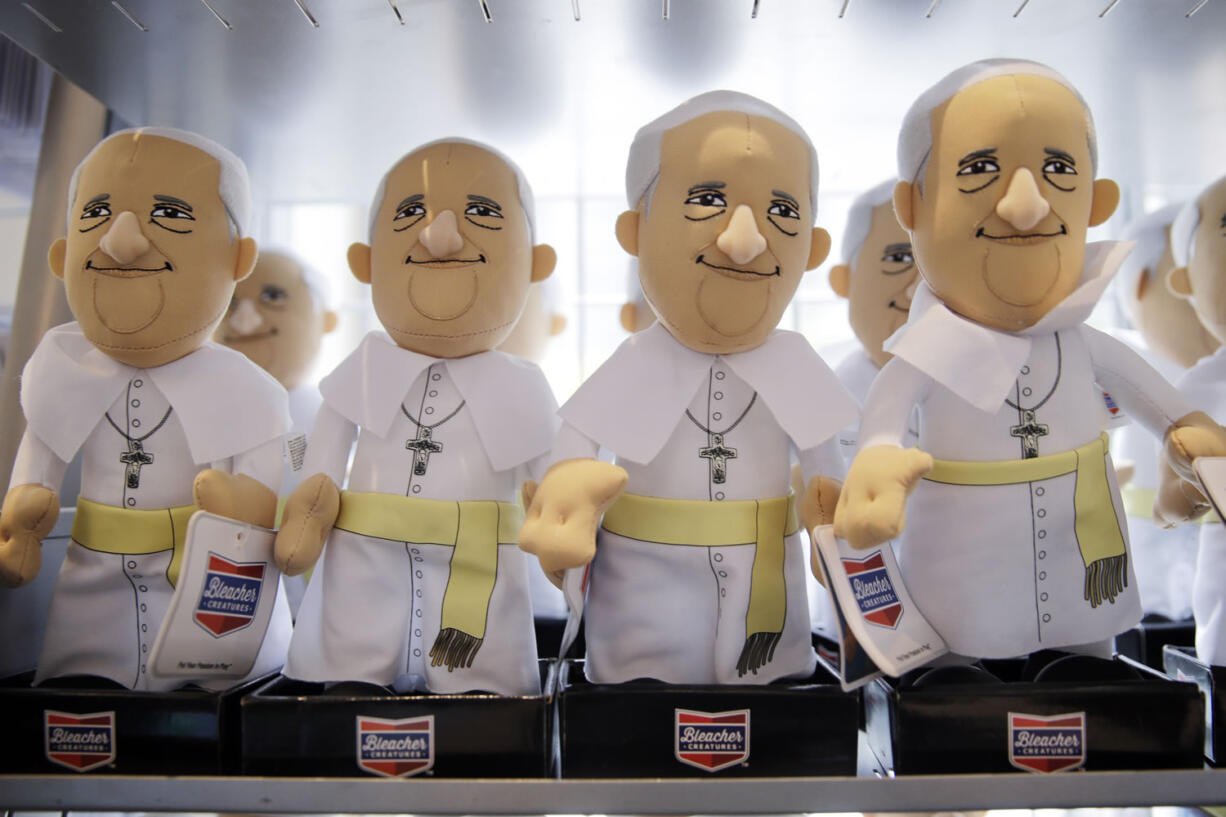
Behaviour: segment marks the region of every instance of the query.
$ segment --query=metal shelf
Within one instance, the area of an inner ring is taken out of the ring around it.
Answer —
[[[850,778],[549,780],[424,779],[390,780],[334,778],[170,777],[113,776],[85,777],[0,775],[0,805],[9,810],[176,811],[361,813],[496,814],[738,814],[840,811],[925,811],[997,808],[1168,806],[1214,805],[1226,802],[1226,771],[1174,771],[1166,772],[1084,772],[1042,776],[1029,775],[925,776],[902,778]]]

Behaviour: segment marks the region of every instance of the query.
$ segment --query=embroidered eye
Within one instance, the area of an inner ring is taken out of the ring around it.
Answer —
[[[397,210],[393,220],[397,221],[410,218],[423,216],[426,211],[423,204],[418,202],[406,205]]]
[[[703,191],[686,199],[685,204],[706,207],[716,207],[723,208],[727,206],[726,200],[722,194],[714,191]]]
[[[89,223],[89,225],[79,230],[83,233],[87,232],[96,228],[107,222],[112,213],[109,203],[103,202],[91,202],[84,210],[80,218],[81,221]]]
[[[767,212],[771,215],[792,219],[800,219],[800,214],[789,202],[776,200],[772,203]]]
[[[985,174],[990,173],[998,173],[1000,170],[999,165],[994,161],[990,159],[978,159],[971,162],[958,170],[956,176],[968,176]]]
[[[183,206],[164,202],[154,205],[150,213],[150,223],[170,232],[183,234],[192,232],[186,223],[195,220],[189,211]],[[172,221],[175,226],[171,226]]]
[[[496,210],[486,205],[474,203],[469,205],[464,212],[465,215],[502,219],[504,217]]]
[[[191,214],[184,210],[174,205],[163,204],[154,207],[151,213],[151,217],[155,219],[176,219],[195,220]]]
[[[1077,175],[1077,171],[1071,165],[1060,159],[1052,159],[1043,165],[1042,172],[1046,174]]]
[[[284,288],[272,284],[268,284],[263,287],[260,294],[260,302],[266,305],[276,307],[282,307],[288,302],[288,293]]]

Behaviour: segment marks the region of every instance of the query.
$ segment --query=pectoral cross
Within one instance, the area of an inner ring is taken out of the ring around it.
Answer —
[[[1036,423],[1036,411],[1028,409],[1021,409],[1021,423],[1010,428],[1010,435],[1021,438],[1023,447],[1023,458],[1037,458],[1039,454],[1038,444],[1040,436],[1046,436],[1049,432],[1049,425]]]
[[[406,441],[405,448],[415,452],[413,469],[413,473],[418,476],[426,475],[430,454],[438,453],[443,450],[443,445],[432,440],[432,428],[419,426],[417,438]]]
[[[144,451],[141,440],[128,439],[128,451],[120,454],[120,462],[126,466],[126,484],[128,489],[135,489],[139,487],[140,481],[140,473],[142,466],[152,464],[155,456]]]
[[[700,448],[699,456],[709,460],[711,482],[718,484],[726,483],[726,473],[727,459],[737,458],[737,450],[724,445],[724,438],[722,434],[714,433],[711,436],[712,442],[711,446]]]

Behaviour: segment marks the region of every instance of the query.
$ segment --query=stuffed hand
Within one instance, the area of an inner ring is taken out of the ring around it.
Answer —
[[[56,492],[40,484],[24,484],[10,489],[0,511],[0,584],[9,587],[18,587],[28,583],[37,575],[41,561],[41,540],[50,533],[58,517],[59,504]]]
[[[1192,466],[1194,459],[1207,456],[1226,456],[1226,430],[1202,412],[1193,412],[1175,421],[1166,434],[1159,486],[1154,506],[1154,516],[1164,526],[1169,528],[1198,517],[1211,507],[1203,493]]]
[[[839,497],[834,516],[834,533],[858,549],[866,549],[880,544],[899,535],[904,528],[906,499],[920,479],[932,470],[933,461],[930,455],[916,448],[905,448],[889,445],[867,447],[855,456]]]
[[[622,468],[593,459],[573,459],[559,462],[552,466],[532,494],[519,537],[519,548],[537,556],[544,571],[556,582],[565,569],[587,565],[594,556],[596,533],[602,516],[624,490],[628,477]]]
[[[193,486],[194,503],[202,510],[260,527],[272,528],[275,523],[277,499],[276,494],[264,484],[245,474],[231,474],[215,469],[205,469],[196,476]]]
[[[293,576],[304,572],[316,562],[339,514],[340,490],[326,474],[318,473],[302,481],[288,497],[284,508],[281,525],[276,537],[274,551],[278,567],[287,575]]]
[[[811,569],[818,582],[824,585],[823,577],[818,560],[818,549],[815,532],[818,526],[832,524],[842,485],[838,481],[822,476],[815,476],[809,483],[801,498],[800,509],[801,521],[810,536],[810,549]]]

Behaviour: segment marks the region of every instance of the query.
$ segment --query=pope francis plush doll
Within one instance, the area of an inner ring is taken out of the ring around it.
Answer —
[[[719,90],[694,98],[640,129],[631,148],[626,177],[629,209],[617,219],[617,240],[637,260],[643,291],[659,322],[627,339],[560,411],[564,424],[552,455],[554,463],[530,502],[520,546],[538,556],[547,573],[586,568],[587,676],[602,683],[649,677],[672,683],[760,683],[809,674],[814,667],[805,584],[806,560],[790,489],[790,461],[797,457],[807,478],[840,472],[835,433],[856,419],[855,403],[800,334],[775,329],[804,272],[819,265],[830,249],[827,231],[813,227],[818,175],[816,154],[802,127],[781,111],[753,97]],[[613,453],[617,465],[595,460],[600,447]]]
[[[370,213],[370,242],[351,245],[347,260],[357,280],[370,284],[375,311],[385,330],[374,332],[319,385],[324,400],[309,439],[304,481],[288,498],[276,545],[278,561],[290,575],[306,570],[324,549],[299,612],[285,675],[316,682],[360,682],[407,691],[455,693],[477,690],[511,695],[536,694],[540,687],[528,584],[528,559],[515,547],[522,513],[514,503],[520,482],[545,462],[553,437],[555,402],[538,366],[494,349],[514,327],[532,283],[546,279],[557,259],[549,245],[533,245],[532,193],[520,170],[493,147],[449,138],[420,147],[397,162],[379,184]]]
[[[75,322],[49,330],[23,370],[21,401],[27,422],[0,517],[0,576],[10,586],[27,582],[39,571],[39,540],[50,531],[59,510],[57,491],[67,463],[80,451],[83,476],[68,550],[55,587],[35,681],[76,674],[100,677],[134,689],[166,689],[184,682],[154,680],[146,663],[178,579],[186,521],[197,508],[271,528],[282,469],[283,434],[290,428],[285,390],[242,355],[208,341],[229,305],[235,282],[249,275],[257,255],[255,242],[243,234],[249,227],[249,185],[243,162],[221,146],[196,134],[159,127],[117,132],[96,146],[74,173],[69,191],[68,236],[50,247],[51,271],[63,280]],[[280,597],[270,632],[288,631],[288,610]],[[275,670],[281,662],[261,654],[256,672]]]
[[[907,325],[885,345],[895,356],[875,381],[864,408],[859,448],[836,508],[835,532],[856,547],[869,547],[898,535],[903,577],[918,607],[957,655],[1009,657],[1048,647],[1110,655],[1112,636],[1139,621],[1140,607],[1128,551],[1126,526],[1103,431],[1109,409],[1104,391],[1153,434],[1165,438],[1170,470],[1159,489],[1155,510],[1168,523],[1185,520],[1206,508],[1189,465],[1196,456],[1226,452],[1226,434],[1125,346],[1083,323],[1128,250],[1128,244],[1085,244],[1087,228],[1104,222],[1119,201],[1115,182],[1095,178],[1098,162],[1094,124],[1084,100],[1065,78],[1046,66],[1024,61],[988,60],[957,69],[919,97],[905,117],[899,144],[900,180],[893,196],[898,219],[910,232],[923,283],[917,291]],[[902,448],[908,417],[919,406],[919,448]]]

